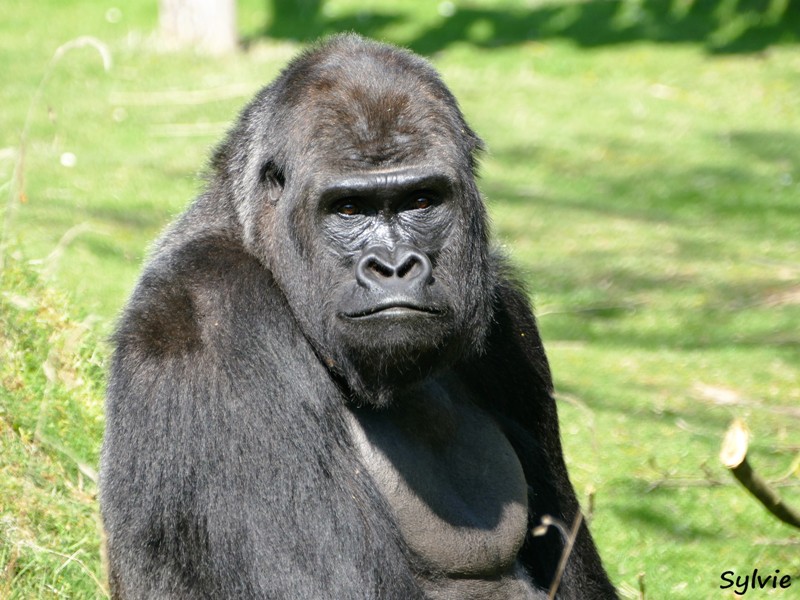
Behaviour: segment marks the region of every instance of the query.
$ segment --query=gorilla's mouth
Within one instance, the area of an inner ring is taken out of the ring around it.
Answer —
[[[423,306],[407,302],[390,302],[368,307],[349,313],[342,313],[341,316],[351,320],[381,318],[406,318],[437,317],[442,315],[443,311],[431,307]]]

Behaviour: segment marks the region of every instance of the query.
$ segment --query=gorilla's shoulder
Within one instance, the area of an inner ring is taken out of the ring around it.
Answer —
[[[140,351],[149,356],[179,355],[201,351],[220,351],[245,335],[253,335],[253,330],[246,331],[242,323],[253,323],[255,310],[261,313],[256,321],[269,328],[270,314],[273,320],[286,312],[276,310],[281,301],[271,273],[236,240],[222,234],[211,233],[182,241],[178,244],[162,245],[151,259],[136,288],[122,316],[114,339],[118,346]]]

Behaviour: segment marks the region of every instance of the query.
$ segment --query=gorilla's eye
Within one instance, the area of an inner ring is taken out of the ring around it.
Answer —
[[[335,205],[334,209],[337,214],[344,216],[354,216],[360,214],[363,212],[359,205],[355,201],[351,200],[342,200]]]
[[[421,193],[413,197],[407,205],[407,210],[423,210],[433,206],[436,202],[436,197],[431,194],[426,192],[427,193]]]
[[[424,209],[429,207],[432,203],[430,199],[425,197],[419,197],[414,200],[412,204],[415,209]]]

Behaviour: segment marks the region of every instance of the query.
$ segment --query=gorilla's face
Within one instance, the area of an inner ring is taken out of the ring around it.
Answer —
[[[252,149],[247,150],[248,161],[260,155],[258,183],[240,209],[255,250],[275,276],[303,332],[321,358],[360,402],[385,403],[397,391],[464,355],[479,349],[490,319],[492,301],[485,210],[475,183],[473,154],[481,143],[464,121],[452,97],[429,66],[409,55],[392,51],[383,55],[356,51],[323,63],[310,56],[266,91],[265,102],[272,112],[264,114],[257,99],[244,119]],[[272,147],[259,150],[260,139],[268,140]]]
[[[490,307],[483,236],[469,232],[470,226],[482,228],[483,211],[480,205],[474,215],[477,196],[465,198],[464,188],[453,168],[433,163],[365,169],[348,173],[319,171],[308,178],[297,199],[284,194],[274,215],[285,224],[276,228],[289,236],[269,236],[283,248],[269,255],[284,257],[271,266],[304,332],[328,366],[342,376],[359,401],[381,404],[390,401],[390,393],[416,382],[442,366],[479,347]],[[293,246],[298,251],[288,260],[287,250]]]
[[[331,294],[326,329],[345,355],[358,359],[360,371],[377,369],[385,377],[415,378],[424,374],[451,351],[458,334],[456,289],[443,272],[442,255],[445,248],[454,245],[458,206],[453,178],[442,169],[401,166],[397,168],[369,171],[329,180],[321,191],[318,204],[318,222],[330,256],[335,259],[339,269],[330,284]]]
[[[340,336],[357,338],[359,345],[372,338],[377,342],[391,331],[394,344],[404,344],[420,350],[440,345],[452,316],[450,297],[451,291],[435,273],[442,250],[451,239],[454,220],[454,192],[451,178],[441,172],[401,167],[394,169],[366,172],[326,182],[318,204],[319,225],[328,247],[350,275],[341,277],[332,300],[335,316],[334,325]]]

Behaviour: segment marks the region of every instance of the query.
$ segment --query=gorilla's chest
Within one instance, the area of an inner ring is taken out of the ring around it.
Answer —
[[[525,535],[527,523],[527,487],[522,469],[509,442],[489,415],[471,403],[457,387],[443,383],[430,382],[397,402],[392,408],[382,411],[354,409],[350,420],[354,439],[367,472],[373,477],[392,510],[403,537],[413,552],[434,571],[459,577],[476,578],[492,578],[512,570]]]

